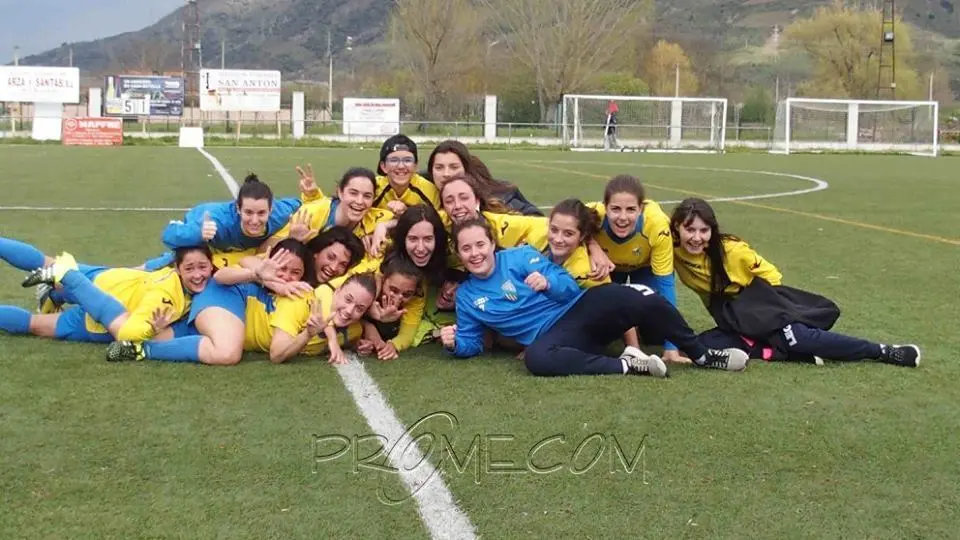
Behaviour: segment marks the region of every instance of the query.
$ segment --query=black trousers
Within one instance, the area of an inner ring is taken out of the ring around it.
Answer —
[[[555,376],[581,374],[604,374],[623,373],[622,363],[619,358],[607,357],[605,350],[608,344],[620,338],[630,328],[636,328],[645,343],[671,342],[692,359],[701,358],[707,350],[676,308],[663,297],[654,293],[646,294],[633,288],[617,284],[607,284],[589,289],[571,309],[551,328],[540,335],[525,351],[526,368],[533,374],[540,376]]]

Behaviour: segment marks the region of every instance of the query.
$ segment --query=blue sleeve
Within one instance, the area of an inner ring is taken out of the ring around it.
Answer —
[[[538,272],[546,278],[549,284],[548,289],[542,293],[555,302],[564,303],[576,298],[582,291],[568,271],[554,263],[531,247],[527,246],[518,251],[517,255],[523,257],[524,267],[528,274]]]
[[[676,290],[674,274],[672,273],[666,276],[652,275],[652,288],[659,294],[665,298],[675,307],[677,306]],[[677,350],[676,346],[669,342],[665,342],[664,347],[667,350]]]
[[[209,213],[209,218],[217,224],[217,233],[211,243],[228,244],[235,243],[231,235],[238,228],[239,218],[235,216],[235,205],[231,202],[226,203],[207,203],[199,205],[187,212],[182,221],[173,221],[165,228],[162,239],[165,245],[173,249],[181,247],[190,247],[204,244],[202,237],[202,223],[204,213]],[[235,232],[239,235],[239,229]]]
[[[270,235],[274,234],[285,226],[289,221],[291,216],[301,207],[302,203],[298,198],[283,198],[275,200],[268,223],[268,230]]]
[[[145,271],[152,272],[171,265],[175,260],[174,254],[172,251],[168,251],[157,257],[147,260],[144,264]]]
[[[456,304],[456,325],[455,348],[451,353],[455,356],[461,358],[467,358],[479,355],[483,350],[484,341],[483,337],[485,328],[481,322],[472,312],[472,298],[466,298],[462,287],[457,291]]]

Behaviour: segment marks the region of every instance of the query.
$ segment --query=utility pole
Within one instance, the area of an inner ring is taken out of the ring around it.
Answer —
[[[19,51],[20,47],[15,45],[14,48],[14,52],[13,56],[14,66],[19,66]]]
[[[882,19],[877,90],[877,99],[885,99],[896,100],[895,33],[895,20],[896,16],[895,5],[895,0],[883,0],[881,15]]]
[[[675,63],[675,97],[679,97],[680,91],[680,76],[679,63]]]
[[[330,121],[333,121],[333,113],[332,109],[333,97],[333,65],[332,42],[331,33],[328,28],[327,37],[327,54],[329,63],[328,70],[328,92],[327,109]]]
[[[221,36],[221,70],[225,70],[225,37]]]

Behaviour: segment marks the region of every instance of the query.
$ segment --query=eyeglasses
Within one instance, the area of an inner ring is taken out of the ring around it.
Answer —
[[[416,163],[415,158],[411,157],[389,157],[384,161],[389,165],[397,165],[401,164],[408,165],[412,165]]]

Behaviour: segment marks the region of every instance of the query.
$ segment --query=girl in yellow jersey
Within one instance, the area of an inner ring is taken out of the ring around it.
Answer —
[[[612,178],[605,187],[603,203],[588,204],[598,212],[602,221],[601,231],[596,240],[614,266],[611,278],[616,283],[646,286],[667,299],[672,305],[676,306],[676,293],[673,262],[673,244],[670,234],[669,218],[657,203],[645,197],[643,186],[637,178],[629,175],[619,175]],[[671,362],[683,361],[674,344],[664,343],[664,360]]]
[[[820,296],[783,285],[781,272],[738,237],[721,233],[714,209],[701,198],[685,199],[674,211],[671,220],[676,246],[675,252],[677,273],[684,284],[699,294],[718,326],[700,336],[708,347],[736,347],[749,353],[752,358],[805,360],[820,364],[823,358],[851,361],[872,359],[900,366],[915,367],[919,365],[921,351],[914,345],[883,345],[829,331],[840,315],[839,308],[831,301]]]
[[[387,209],[399,215],[408,207],[420,204],[429,204],[436,209],[440,208],[439,194],[436,186],[431,182],[417,173],[418,154],[415,142],[405,135],[399,134],[386,139],[381,148],[376,181],[376,193],[372,202],[375,208]]]
[[[373,171],[363,168],[352,168],[345,172],[338,183],[336,196],[331,198],[320,196],[319,190],[302,195],[304,205],[290,218],[290,222],[276,233],[261,248],[261,252],[269,251],[277,242],[289,236],[303,242],[307,242],[319,234],[337,226],[346,227],[361,239],[373,234],[378,224],[392,220],[394,216],[389,210],[373,208],[376,180]]]
[[[60,313],[32,314],[15,306],[0,306],[0,328],[11,333],[28,334],[70,341],[109,342],[115,339],[149,339],[155,337],[171,323],[185,315],[189,309],[193,295],[205,289],[213,269],[210,251],[205,247],[175,249],[175,268],[153,272],[78,265],[72,256],[66,253],[55,259],[53,264],[34,270],[24,281],[25,288],[44,283],[63,286],[66,298],[77,304]],[[43,264],[44,256],[32,246],[7,239],[0,239],[0,257],[21,269],[38,262]]]
[[[407,258],[392,252],[380,269],[380,295],[374,305],[380,308],[379,313],[372,309],[368,313],[363,323],[363,339],[358,343],[357,352],[363,355],[375,355],[380,360],[392,360],[397,358],[402,350],[409,348],[412,343],[424,314],[426,301],[423,273]]]

